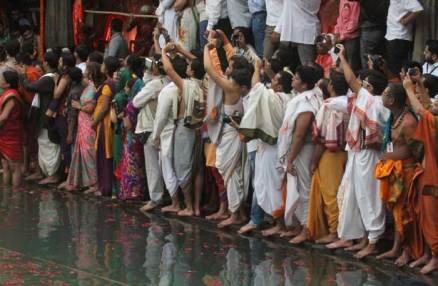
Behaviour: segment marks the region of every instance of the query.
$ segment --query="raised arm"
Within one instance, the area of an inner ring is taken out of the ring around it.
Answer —
[[[256,84],[261,82],[261,72],[263,65],[262,61],[260,59],[256,61],[255,66],[255,70],[253,74],[252,81],[252,86],[253,88]]]
[[[224,77],[218,74],[217,73],[215,69],[213,67],[210,56],[210,51],[213,47],[211,43],[209,43],[205,46],[204,51],[204,66],[205,70],[212,80],[217,84],[225,91],[229,91],[233,89],[232,84],[231,82]]]
[[[410,77],[406,76],[403,81],[403,85],[407,93],[411,106],[415,113],[420,114],[422,114],[425,109],[418,98],[415,92],[415,86]]]
[[[174,50],[175,49],[175,45],[173,43],[169,43],[163,48],[162,57],[163,69],[169,77],[175,84],[178,88],[178,89],[182,91],[183,89],[184,81],[178,74],[174,69],[167,53]]]
[[[336,47],[340,48],[339,56],[341,67],[343,70],[345,78],[350,87],[350,88],[354,93],[358,93],[362,85],[358,82],[357,78],[354,73],[346,58],[345,51],[345,47],[341,44],[337,44]]]

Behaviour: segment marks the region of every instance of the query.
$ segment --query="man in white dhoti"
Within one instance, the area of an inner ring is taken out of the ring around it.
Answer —
[[[219,75],[214,68],[210,56],[210,49],[215,48],[210,35],[209,41],[204,50],[204,65],[206,71],[214,82],[224,90],[223,107],[222,113],[224,114],[223,126],[217,146],[216,157],[216,166],[223,177],[228,199],[228,208],[231,213],[229,218],[219,223],[218,227],[225,227],[234,224],[238,224],[246,220],[246,215],[243,207],[243,203],[246,199],[249,182],[249,170],[245,153],[245,144],[240,140],[237,128],[237,122],[243,115],[243,110],[242,97],[248,93],[251,87],[252,66],[247,62],[247,68],[235,69],[231,72],[229,78]]]
[[[310,169],[315,146],[312,142],[311,135],[312,124],[315,116],[322,104],[322,93],[320,89],[314,85],[324,76],[316,68],[307,66],[300,66],[296,70],[292,85],[299,94],[289,102],[285,113],[284,120],[279,132],[278,143],[278,156],[281,167],[286,174],[286,192],[284,205],[284,218],[286,226],[292,225],[293,218],[296,217],[301,227],[301,233],[290,241],[292,243],[300,243],[306,236],[306,228],[308,212],[308,201],[310,189],[311,177],[311,171]],[[275,233],[279,231],[277,226],[270,231]]]
[[[348,159],[345,173],[338,191],[339,218],[338,229],[338,235],[341,240],[328,245],[329,248],[349,247],[346,250],[359,251],[355,257],[362,258],[374,252],[376,244],[385,229],[385,212],[383,204],[379,196],[379,183],[374,174],[375,167],[379,159],[382,139],[381,131],[386,121],[390,115],[390,111],[384,107],[380,96],[372,96],[381,94],[387,86],[387,81],[384,75],[375,71],[370,71],[362,81],[362,86],[354,74],[345,57],[345,50],[342,45],[338,45],[341,64],[347,81],[353,93],[352,97],[353,102],[347,134],[347,143]],[[361,243],[351,246],[351,240],[362,239]]]
[[[254,185],[254,191],[251,208],[251,215],[249,223],[242,227],[239,231],[241,234],[249,232],[261,226],[265,212],[277,219],[276,211],[280,210],[282,205],[282,199],[281,186],[283,173],[276,168],[278,164],[277,153],[277,142],[278,132],[281,126],[287,104],[292,97],[290,93],[292,88],[292,74],[284,71],[277,74],[272,81],[271,88],[264,86],[260,81],[262,66],[262,62],[258,60],[252,80],[253,87],[248,96],[248,103],[245,109],[245,114],[240,125],[239,132],[248,140],[256,140],[256,149]]]
[[[164,71],[158,68],[158,66],[155,62],[152,67],[153,78],[148,82],[145,85],[139,93],[134,97],[133,102],[134,107],[140,110],[138,116],[135,132],[139,137],[144,139],[144,153],[146,173],[150,200],[141,209],[141,211],[149,211],[156,208],[161,203],[164,189],[161,169],[159,163],[159,154],[153,143],[152,136],[154,121],[156,113],[158,95],[165,86],[169,84],[169,79],[164,75]]]
[[[165,179],[167,178],[173,190],[180,188],[184,195],[185,209],[179,210],[179,201],[175,192],[172,196],[173,204],[168,208],[164,208],[163,211],[177,211],[178,215],[183,216],[191,216],[194,214],[192,185],[193,187],[193,175],[192,171],[194,154],[195,140],[195,126],[191,124],[195,121],[196,103],[203,102],[203,92],[201,88],[201,80],[205,73],[202,65],[196,57],[190,53],[182,49],[180,45],[170,43],[165,46],[162,54],[163,68],[178,90],[178,94],[173,99],[173,107],[175,119],[175,125],[172,143],[172,159],[162,157],[163,171],[163,175]],[[178,53],[187,59],[182,58],[178,55],[171,61],[167,54],[171,52]],[[191,62],[188,66],[186,59]],[[172,166],[166,166],[171,162]]]

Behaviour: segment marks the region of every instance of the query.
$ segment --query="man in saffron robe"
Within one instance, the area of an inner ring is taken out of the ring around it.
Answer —
[[[438,198],[438,118],[436,110],[427,110],[430,105],[430,99],[426,98],[427,90],[420,85],[418,89],[422,98],[422,102],[426,102],[426,109],[421,103],[418,99],[415,90],[415,86],[409,76],[404,81],[404,86],[407,92],[409,100],[413,109],[420,117],[416,131],[413,138],[420,141],[424,144],[425,157],[424,155],[423,166],[426,171],[419,177],[419,182],[418,186],[419,190],[417,201],[418,218],[423,236],[427,245],[430,249],[432,258],[428,260],[424,256],[410,266],[414,267],[422,263],[427,263],[421,270],[421,274],[428,274],[438,269]],[[430,87],[428,93],[432,94]]]

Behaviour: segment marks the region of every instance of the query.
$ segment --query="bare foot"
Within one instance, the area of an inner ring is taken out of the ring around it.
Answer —
[[[65,189],[68,183],[69,182],[65,181],[56,187],[58,188],[56,189]]]
[[[67,191],[73,191],[77,189],[73,186],[69,184],[66,184],[64,189]]]
[[[228,218],[230,216],[224,212],[220,211],[217,212],[211,215],[207,216],[206,217],[207,220],[224,220]]]
[[[199,208],[195,208],[194,214],[196,217],[200,217],[201,216],[201,212]]]
[[[96,192],[96,189],[94,188],[90,188],[83,193],[85,194],[90,194]]]
[[[411,259],[409,253],[408,255],[408,251],[404,250],[399,258],[398,257],[394,263],[396,267],[402,267],[409,263],[410,259]]]
[[[332,233],[334,234],[330,234],[322,238],[315,241],[316,244],[329,244],[336,241],[338,238],[336,233]]]
[[[378,259],[392,259],[398,257],[399,252],[398,249],[391,249],[391,250],[381,254],[376,257]]]
[[[362,239],[360,243],[353,245],[345,249],[348,251],[358,251],[362,250],[367,247],[367,239]]]
[[[433,256],[429,263],[424,266],[420,271],[421,274],[428,274],[436,270],[438,270],[438,258],[437,256]]]
[[[302,232],[297,236],[288,242],[290,242],[292,244],[297,245],[302,243],[308,240],[308,232],[306,228],[303,228]]]
[[[148,212],[156,208],[157,206],[157,204],[152,201],[149,201],[141,208],[140,209],[141,212]]]
[[[273,236],[279,234],[281,234],[284,230],[280,225],[276,224],[275,226],[269,229],[262,231],[262,235],[265,237],[268,237]]]
[[[178,216],[185,217],[189,217],[194,215],[194,213],[193,209],[189,209],[187,208],[183,210],[182,210],[177,213]]]
[[[55,176],[50,176],[52,177],[48,177],[38,182],[39,185],[42,185],[55,184],[59,182],[59,179]]]
[[[246,234],[258,228],[257,227],[255,224],[249,223],[245,225],[239,229],[238,233],[241,234]]]
[[[375,253],[376,251],[376,245],[374,244],[368,244],[368,245],[356,254],[355,257],[359,259],[362,259],[370,255]]]
[[[347,248],[351,247],[353,244],[351,240],[345,240],[341,239],[339,240],[338,240],[329,244],[326,246],[328,249],[332,249]]]
[[[235,215],[231,215],[230,217],[224,220],[218,224],[218,228],[224,228],[233,225],[239,224],[240,222]]]
[[[300,234],[301,233],[301,229],[299,228],[292,228],[291,230],[287,231],[283,231],[280,233],[280,237],[294,237]]]
[[[429,256],[426,254],[425,253],[422,257],[414,261],[408,265],[412,268],[415,268],[421,265],[423,265],[427,263],[429,259]]]
[[[44,178],[43,175],[37,172],[38,173],[35,173],[25,178],[26,181],[38,181],[43,179]]]
[[[161,212],[166,213],[177,213],[182,210],[181,209],[179,206],[174,206],[173,204],[162,208],[161,211]]]

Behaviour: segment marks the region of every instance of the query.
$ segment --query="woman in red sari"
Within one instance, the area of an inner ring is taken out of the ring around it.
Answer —
[[[0,76],[0,89],[4,90],[0,97],[0,153],[3,171],[3,182],[4,186],[10,185],[12,180],[13,188],[19,188],[21,181],[21,165],[23,145],[23,137],[22,133],[23,127],[23,103],[17,90],[18,89],[19,77],[17,72],[13,71],[5,71]]]

